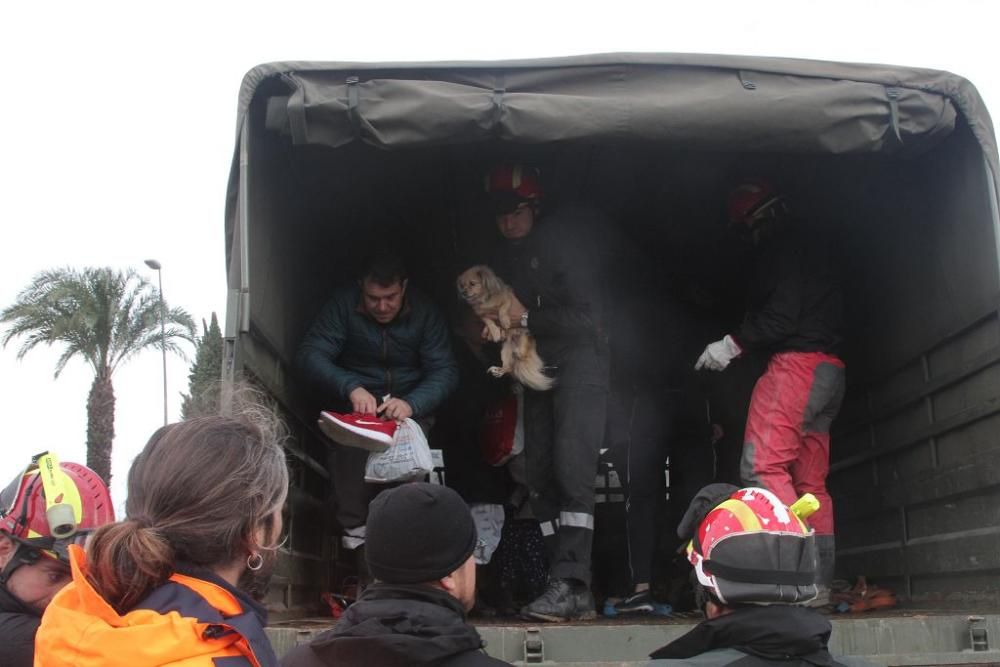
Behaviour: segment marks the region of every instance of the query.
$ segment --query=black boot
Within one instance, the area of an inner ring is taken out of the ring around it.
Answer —
[[[549,579],[546,589],[538,598],[521,609],[520,613],[525,619],[558,622],[572,620],[584,620],[596,618],[595,604],[593,595],[588,586],[579,580],[553,578]]]
[[[827,606],[830,602],[830,593],[835,571],[835,537],[831,535],[818,535],[816,540],[818,555],[818,569],[816,579],[818,596],[809,606],[818,607]]]

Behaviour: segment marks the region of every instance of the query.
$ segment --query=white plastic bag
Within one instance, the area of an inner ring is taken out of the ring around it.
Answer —
[[[368,457],[365,474],[365,481],[376,483],[390,483],[410,481],[421,478],[433,471],[433,461],[427,439],[419,425],[413,419],[407,418],[397,427],[392,446],[382,452],[372,452]]]
[[[477,529],[478,539],[473,553],[476,563],[482,565],[489,563],[500,542],[503,527],[505,520],[505,513],[503,505],[496,504],[475,503],[468,505]]]

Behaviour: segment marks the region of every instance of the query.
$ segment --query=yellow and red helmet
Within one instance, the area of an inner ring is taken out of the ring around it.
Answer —
[[[814,533],[798,515],[787,507],[770,491],[752,487],[737,490],[712,508],[699,523],[687,550],[688,559],[694,567],[698,581],[724,604],[750,603],[801,603],[816,597],[817,554]]]
[[[19,555],[0,574],[0,581],[5,580],[17,565],[32,561],[43,555],[68,562],[68,544],[83,543],[88,534],[103,524],[115,521],[114,512],[108,488],[98,475],[86,466],[70,462],[60,463],[53,453],[45,452],[34,457],[32,463],[0,493],[0,533],[19,543]]]

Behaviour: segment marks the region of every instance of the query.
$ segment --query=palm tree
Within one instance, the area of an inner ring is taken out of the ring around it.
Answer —
[[[57,379],[71,359],[80,356],[93,368],[94,378],[87,401],[87,465],[110,483],[115,401],[112,376],[117,368],[143,350],[161,347],[159,292],[154,286],[131,269],[125,272],[108,268],[61,268],[40,272],[18,295],[15,303],[0,312],[0,323],[10,325],[0,340],[5,347],[13,338],[23,337],[23,341],[17,355],[19,360],[38,344],[60,343],[66,347],[56,365],[55,374]],[[171,308],[165,311],[166,329],[163,339],[167,350],[185,356],[177,343],[181,340],[193,342],[195,331],[193,319],[183,309]]]

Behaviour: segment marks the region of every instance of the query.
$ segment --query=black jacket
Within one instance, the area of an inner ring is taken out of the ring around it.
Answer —
[[[318,399],[327,408],[343,404],[354,389],[362,386],[379,400],[386,393],[406,401],[412,408],[414,418],[426,416],[433,412],[457,386],[458,370],[452,354],[449,332],[443,316],[431,300],[412,286],[407,288],[404,306],[398,316],[386,326],[378,323],[362,311],[360,287],[339,288],[322,310],[300,345],[296,360],[298,372],[318,395]]]
[[[465,622],[465,614],[459,601],[445,591],[422,585],[399,585],[379,583],[367,588],[357,602],[350,606],[334,628],[317,636],[308,644],[300,645],[285,655],[281,663],[283,667],[402,667],[406,666],[465,667],[489,667],[509,664],[488,656],[481,649],[484,642],[474,628]]]
[[[34,655],[34,639],[41,620],[40,615],[9,593],[4,586],[0,586],[0,664],[4,667],[32,667]]]
[[[531,233],[521,241],[502,241],[491,261],[492,269],[512,287],[519,300],[529,312],[528,328],[537,341],[539,353],[546,365],[554,368],[559,385],[593,385],[607,387],[609,362],[607,335],[603,321],[606,284],[601,257],[592,235],[604,224],[603,217],[593,209],[567,206],[537,221]]]
[[[792,227],[780,231],[773,237],[762,241],[756,249],[753,276],[750,283],[747,316],[734,336],[741,348],[768,353],[791,351],[835,353],[843,339],[843,301],[834,260],[826,243],[818,238],[807,237],[795,221]]]
[[[782,605],[740,608],[732,612],[701,623],[688,633],[651,654],[653,666],[680,665],[715,667],[757,667],[771,665],[780,665],[786,667],[804,667],[811,666],[834,667],[868,664],[862,660],[835,658],[827,649],[832,627],[829,621],[816,611],[807,608]]]

